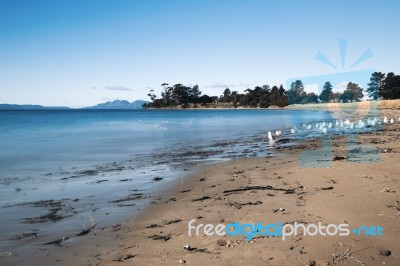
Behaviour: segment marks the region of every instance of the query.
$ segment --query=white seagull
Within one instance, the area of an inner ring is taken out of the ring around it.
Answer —
[[[274,141],[272,135],[272,134],[269,130],[268,134],[268,138],[270,142]]]

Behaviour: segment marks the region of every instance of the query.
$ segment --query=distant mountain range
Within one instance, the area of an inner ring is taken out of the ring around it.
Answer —
[[[148,103],[148,101],[141,100],[137,100],[130,103],[129,101],[123,100],[117,100],[113,101],[108,101],[108,102],[95,105],[96,106],[87,107],[84,109],[142,109],[143,104]]]
[[[98,104],[94,106],[86,107],[80,109],[111,109],[115,110],[122,109],[126,110],[129,109],[142,109],[142,105],[146,103],[148,103],[148,101],[141,100],[137,100],[130,103],[129,101],[123,100],[117,100],[113,101],[110,101],[103,103]],[[0,110],[30,110],[63,109],[72,109],[68,107],[59,106],[61,107],[49,107],[38,105],[32,105],[4,104],[0,104]]]
[[[27,105],[9,104],[0,104],[0,110],[30,110],[49,109],[71,109],[68,107],[47,107],[39,105],[33,105],[25,104]]]

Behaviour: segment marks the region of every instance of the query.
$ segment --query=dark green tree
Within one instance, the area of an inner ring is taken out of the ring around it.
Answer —
[[[279,100],[280,96],[279,94],[279,90],[277,86],[273,86],[270,92],[270,98],[269,96],[271,103],[271,105],[276,105],[277,107]]]
[[[229,102],[231,101],[231,97],[229,96],[231,96],[231,92],[229,88],[226,88],[223,93],[223,101],[225,102]]]
[[[175,102],[176,104],[181,106],[184,108],[188,107],[189,99],[190,101],[191,92],[191,88],[189,87],[187,87],[181,84],[175,84],[172,88],[172,98]]]
[[[199,102],[199,98],[202,93],[200,90],[198,85],[194,85],[192,89],[191,87],[190,94],[190,102],[194,103],[198,103]]]
[[[296,80],[296,81],[291,83],[291,87],[288,92],[288,103],[291,104],[301,103],[305,103],[306,98],[305,97],[306,95],[304,91],[304,86],[301,80]]]
[[[235,108],[237,108],[237,106],[239,99],[239,95],[237,91],[233,91],[232,93],[231,91],[231,96],[234,109]]]
[[[276,105],[280,107],[283,107],[288,105],[288,97],[287,92],[283,87],[281,84],[278,90],[278,93],[279,97],[277,102],[273,105]]]
[[[210,96],[206,95],[202,95],[199,99],[199,103],[204,106],[207,106],[205,105],[209,104],[213,103],[213,99]]]
[[[346,89],[342,94],[339,99],[344,102],[359,101],[363,98],[364,94],[363,95],[363,90],[359,85],[355,83],[349,82],[347,85]]]
[[[164,90],[165,91],[161,92],[161,96],[163,100],[165,106],[171,106],[173,104],[172,99],[172,87],[169,87],[167,83],[164,83],[160,86],[162,86]]]
[[[319,96],[319,100],[322,102],[326,103],[333,99],[333,95],[333,91],[332,93],[333,88],[332,84],[328,81],[324,84],[321,94]]]
[[[396,75],[392,72],[388,73],[385,79],[384,84],[380,93],[380,96],[384,99],[399,99],[400,97],[400,76]]]
[[[373,72],[370,79],[370,83],[368,83],[368,87],[367,87],[366,91],[371,99],[376,100],[380,98],[380,95],[382,92],[385,80],[385,73],[377,72]]]
[[[308,93],[307,96],[307,103],[318,103],[318,97],[315,93],[311,92],[312,93]]]
[[[152,88],[149,93],[146,95],[150,97],[151,101],[153,101],[158,97],[154,94],[154,90]]]

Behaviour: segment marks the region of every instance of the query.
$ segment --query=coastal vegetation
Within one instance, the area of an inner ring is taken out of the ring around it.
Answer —
[[[287,97],[287,93],[281,84],[279,88],[276,86],[270,87],[269,85],[257,86],[253,89],[246,89],[244,94],[239,93],[236,91],[231,91],[228,87],[224,90],[222,95],[218,96],[209,96],[201,92],[198,85],[191,87],[180,84],[176,84],[170,87],[167,83],[162,84],[163,90],[159,99],[152,89],[148,95],[150,98],[151,102],[144,107],[151,108],[160,108],[177,107],[186,108],[207,107],[219,104],[225,106],[229,105],[235,108],[239,107],[263,108],[267,108],[272,105],[282,107],[286,106],[288,102]]]
[[[256,108],[283,107],[296,104],[304,104],[333,103],[337,102],[344,103],[359,102],[363,100],[364,96],[368,96],[370,100],[387,100],[400,99],[400,76],[396,75],[392,72],[386,74],[381,72],[375,72],[371,74],[370,81],[367,88],[362,88],[359,84],[352,82],[348,82],[344,92],[333,91],[333,86],[330,81],[326,81],[319,96],[313,92],[306,92],[304,84],[301,80],[297,80],[291,83],[290,87],[287,91],[282,85],[270,87],[269,85],[256,86],[252,89],[248,88],[242,94],[237,91],[232,91],[227,87],[220,96],[210,96],[202,93],[198,85],[191,87],[180,84],[170,85],[166,83],[161,84],[163,89],[159,98],[152,89],[148,95],[152,101],[142,106],[145,108],[203,108]]]

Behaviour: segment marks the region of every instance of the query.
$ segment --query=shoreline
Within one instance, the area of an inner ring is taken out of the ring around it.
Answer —
[[[268,108],[252,107],[245,107],[241,106],[235,107],[231,106],[226,108],[226,104],[219,106],[216,105],[208,106],[182,108],[181,106],[174,106],[159,108],[145,108],[142,110],[233,110],[297,110],[319,111],[340,110],[348,110],[367,109],[374,108],[394,110],[400,110],[400,100],[383,100],[373,101],[367,100],[367,101],[344,103],[337,102],[333,103],[319,103],[297,104],[288,105],[284,107],[274,106],[269,106]]]
[[[382,163],[386,164],[383,172],[377,164],[352,164],[339,160],[333,162],[333,168],[323,169],[298,168],[299,154],[306,150],[312,150],[320,147],[321,139],[303,140],[298,147],[283,148],[278,151],[282,156],[239,159],[200,167],[197,172],[172,182],[159,194],[159,198],[137,215],[120,224],[104,228],[100,224],[89,234],[80,238],[62,242],[61,247],[53,246],[43,246],[41,253],[32,254],[33,261],[32,265],[54,264],[59,265],[69,265],[73,263],[77,265],[117,265],[121,262],[132,262],[141,265],[168,264],[176,264],[184,261],[191,265],[218,264],[263,264],[280,265],[288,263],[295,265],[302,264],[306,265],[308,261],[317,261],[317,265],[329,262],[334,252],[343,252],[355,243],[358,250],[373,244],[374,252],[374,260],[383,259],[388,266],[400,261],[395,241],[397,216],[394,209],[385,206],[396,205],[395,193],[379,192],[386,188],[400,192],[396,155],[399,151],[399,124],[388,125],[384,131],[361,134],[362,142],[371,143],[380,147],[382,152],[390,147],[391,151],[382,153]],[[281,219],[285,222],[302,221],[306,222],[327,221],[334,223],[341,223],[343,219],[350,223],[358,224],[371,222],[380,223],[378,212],[383,208],[382,217],[393,219],[384,223],[391,236],[378,239],[378,244],[371,243],[374,239],[360,237],[356,243],[351,236],[346,238],[294,237],[287,241],[274,238],[257,238],[249,242],[240,237],[223,237],[187,236],[188,221],[195,219],[199,223],[219,224],[222,220],[226,222],[240,221],[244,223],[270,220],[275,222]],[[275,188],[292,189],[296,192],[288,195],[281,191],[250,190],[242,193],[224,193],[225,190],[248,186],[264,186],[269,185]],[[349,205],[356,209],[366,210],[362,218],[355,217],[350,210],[326,201],[324,197],[334,200],[347,198],[340,203]],[[346,144],[343,136],[334,136],[334,154],[346,157]],[[0,257],[1,262],[6,264],[27,263],[22,256]],[[381,257],[378,250],[382,248],[391,248],[392,256]],[[361,251],[359,260],[370,265],[371,259]],[[376,202],[362,195],[366,193],[373,193],[381,202]],[[204,251],[192,252],[182,249],[186,244]],[[330,210],[337,209],[335,213],[323,209],[322,203],[332,205]],[[316,239],[330,244],[323,248],[319,247]],[[227,241],[222,247],[216,242],[221,239]],[[367,200],[369,204],[359,203],[360,199]],[[394,175],[388,181],[384,174]],[[343,173],[345,177],[338,176],[337,172]],[[386,143],[392,137],[393,144]],[[388,202],[387,196],[394,196]],[[333,189],[323,190],[328,187],[334,187]],[[357,188],[359,181],[362,188]],[[382,140],[375,144],[377,138]],[[371,186],[375,189],[368,192]]]

